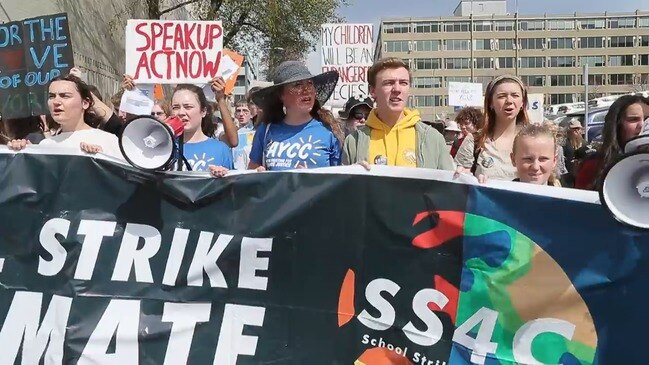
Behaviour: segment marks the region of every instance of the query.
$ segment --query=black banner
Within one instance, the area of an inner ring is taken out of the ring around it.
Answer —
[[[416,246],[413,240],[431,228],[434,218],[420,219],[413,225],[417,214],[431,209],[458,210],[465,206],[466,186],[410,179],[286,173],[241,175],[222,179],[178,177],[168,178],[144,174],[131,168],[80,156],[0,155],[0,185],[0,257],[5,257],[0,276],[0,339],[4,357],[38,360],[42,354],[54,363],[195,364],[352,364],[357,360],[421,357],[447,362],[451,349],[455,311],[461,268],[461,238],[435,250]]]
[[[67,72],[73,67],[74,60],[67,15],[62,13],[0,24],[0,110],[3,118],[18,118],[33,115],[48,114],[48,85],[51,79]]]
[[[369,173],[359,166],[296,172],[238,174],[216,180],[200,174],[149,174],[99,158],[44,154],[57,151],[34,145],[18,153],[0,146],[0,343],[2,363],[91,364],[325,364],[385,365],[556,364],[645,364],[644,337],[649,269],[649,233],[621,225],[597,202],[597,193],[510,182],[490,182],[488,186],[462,184],[443,171],[375,166]]]

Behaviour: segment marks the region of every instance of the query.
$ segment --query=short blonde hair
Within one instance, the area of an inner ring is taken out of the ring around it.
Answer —
[[[392,69],[405,68],[408,72],[410,78],[412,77],[409,65],[399,58],[395,57],[388,57],[377,60],[368,70],[367,75],[368,83],[370,87],[376,87],[376,78],[379,72],[388,69]]]

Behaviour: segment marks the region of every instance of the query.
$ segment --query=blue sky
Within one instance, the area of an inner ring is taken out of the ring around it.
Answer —
[[[339,13],[349,23],[372,23],[376,25],[380,23],[381,18],[402,17],[451,16],[460,0],[348,0],[349,5],[341,7]],[[645,0],[518,0],[518,12],[523,15],[561,14],[584,13],[625,12],[632,12],[636,10],[649,10],[649,1]],[[312,72],[319,72],[320,64],[320,55],[316,52],[312,52],[307,59],[307,63]],[[508,0],[508,8],[510,12],[514,12],[516,0]]]

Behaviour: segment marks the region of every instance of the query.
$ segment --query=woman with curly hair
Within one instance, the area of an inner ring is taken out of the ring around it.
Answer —
[[[461,135],[453,144],[450,152],[452,157],[455,158],[458,150],[464,140],[468,135],[476,132],[482,128],[483,118],[483,114],[480,109],[473,107],[465,107],[456,115],[455,120],[461,131]]]

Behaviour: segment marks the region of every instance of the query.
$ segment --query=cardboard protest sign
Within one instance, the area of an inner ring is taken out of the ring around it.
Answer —
[[[449,82],[448,90],[449,106],[468,107],[479,107],[483,105],[482,83],[476,83],[454,82]]]
[[[220,21],[175,21],[153,20],[128,20],[126,28],[126,73],[132,76],[137,83],[166,84],[191,83],[195,84],[206,83],[216,76],[223,57],[223,29]]]
[[[0,24],[0,112],[3,118],[18,118],[33,115],[48,114],[48,87],[50,80],[62,74],[68,73],[73,66],[73,54],[67,15],[62,13]]]
[[[231,94],[233,91],[238,77],[241,71],[241,67],[244,61],[244,56],[239,54],[236,52],[226,49],[224,51],[225,55],[222,69],[221,74],[226,81],[226,86],[225,91],[227,95]]]
[[[335,89],[327,104],[340,107],[344,105],[347,100],[353,96],[359,97],[369,95],[367,76],[367,71],[374,61],[373,24],[323,24],[321,30],[322,43],[321,50],[321,64],[322,72],[333,70],[338,70],[340,77]]]

